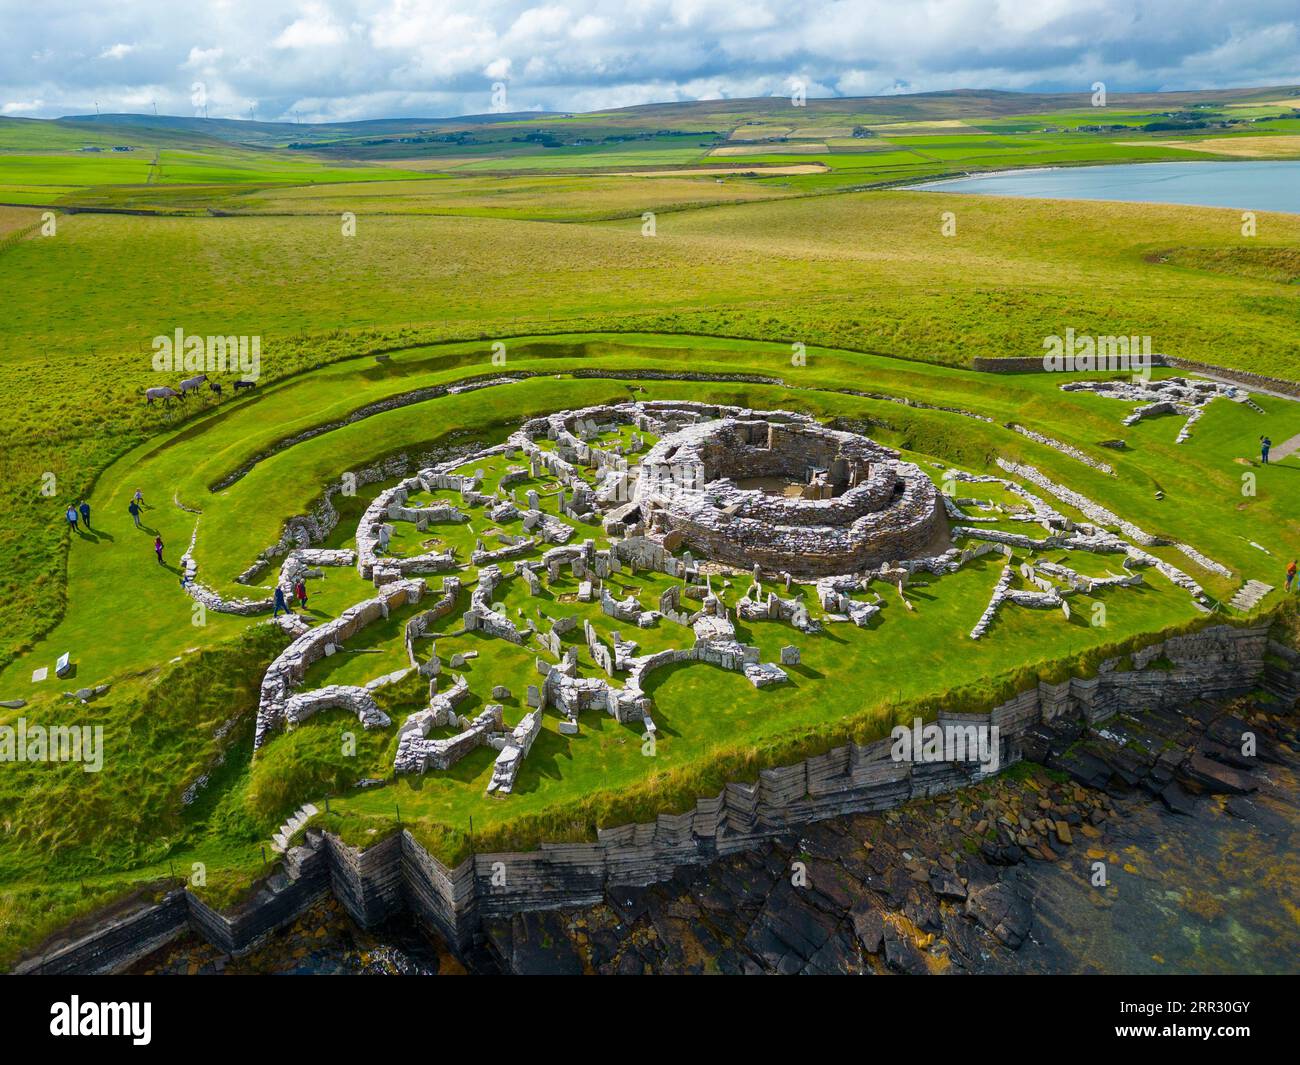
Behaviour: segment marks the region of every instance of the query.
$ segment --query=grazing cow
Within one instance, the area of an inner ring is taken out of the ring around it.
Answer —
[[[211,391],[219,397],[222,393],[222,387],[220,383],[216,382],[211,382],[210,387]]]
[[[207,381],[207,374],[201,374],[181,381],[180,386],[180,395],[183,400],[191,391],[198,391],[202,383]]]
[[[159,399],[169,403],[171,399],[178,397],[180,394],[171,388],[166,386],[160,386],[147,389],[145,394],[147,405],[152,405],[155,399]]]
[[[254,381],[236,380],[233,384],[234,391],[238,391],[244,389],[250,389],[256,387],[256,382]]]

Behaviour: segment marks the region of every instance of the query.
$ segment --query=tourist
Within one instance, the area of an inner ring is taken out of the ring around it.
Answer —
[[[128,510],[132,517],[137,528],[141,528],[140,513],[140,506],[133,498],[128,507]]]
[[[1287,594],[1291,592],[1297,573],[1297,560],[1293,559],[1288,566],[1286,570],[1286,577],[1285,586]]]
[[[157,560],[160,565],[165,565],[163,557],[164,545],[160,535],[157,535],[155,539],[154,548],[156,554]]]
[[[88,530],[91,528],[90,513],[90,508],[89,503],[83,500],[80,504],[79,508],[80,514],[85,526]]]
[[[307,606],[308,598],[305,582],[300,578],[296,583],[294,587],[294,596],[299,601],[301,609],[305,610]]]
[[[134,494],[133,500],[139,507],[143,508],[145,505],[142,492],[138,487]]]
[[[78,529],[78,514],[75,506],[70,504],[65,513],[66,520],[71,528],[75,531]]]
[[[1261,436],[1260,441],[1262,464],[1269,464],[1269,452],[1271,448],[1271,439],[1265,436]]]
[[[281,609],[287,613],[292,613],[286,602],[283,589],[277,585],[274,594],[274,601],[273,618],[278,616]]]

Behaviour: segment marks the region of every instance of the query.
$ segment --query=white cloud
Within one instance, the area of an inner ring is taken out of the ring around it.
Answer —
[[[569,31],[569,35],[576,40],[597,40],[610,34],[613,24],[603,16],[587,14],[577,20]]]
[[[1031,0],[585,0],[208,0],[204,5],[159,5],[130,0],[109,5],[93,0],[62,0],[58,5],[0,6],[0,38],[6,42],[6,62],[0,65],[0,97],[44,116],[86,112],[95,99],[107,110],[126,109],[145,92],[167,113],[191,114],[191,83],[205,83],[211,114],[246,115],[252,100],[260,116],[314,115],[351,118],[478,113],[488,110],[492,82],[509,80],[512,106],[572,111],[668,100],[788,93],[792,76],[807,81],[810,95],[864,95],[963,87],[1086,92],[1092,81],[1103,80],[1111,91],[1295,83],[1300,38],[1300,9],[1289,0]]]
[[[280,49],[302,49],[326,47],[342,43],[348,36],[347,31],[334,21],[330,13],[320,3],[312,3],[303,6],[301,16],[284,29],[273,41],[273,46]]]
[[[526,9],[521,13],[510,28],[510,35],[519,38],[528,38],[533,46],[540,43],[541,39],[557,37],[564,33],[572,21],[572,17],[568,9],[556,4]]]
[[[205,68],[211,66],[221,59],[224,53],[223,48],[217,47],[204,49],[195,46],[190,48],[187,58],[183,65],[188,68]]]

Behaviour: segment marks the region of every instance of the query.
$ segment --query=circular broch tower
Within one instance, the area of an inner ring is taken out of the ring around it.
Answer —
[[[852,573],[885,563],[934,553],[948,547],[945,510],[935,484],[915,465],[900,460],[896,452],[857,434],[829,429],[810,422],[727,417],[688,426],[661,439],[642,459],[636,494],[642,516],[671,550],[680,546],[709,559],[747,570],[757,564],[765,570],[809,578]]]

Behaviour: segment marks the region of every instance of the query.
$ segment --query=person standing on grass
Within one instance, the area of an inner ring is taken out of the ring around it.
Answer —
[[[70,504],[65,513],[66,520],[73,531],[76,531],[78,527],[78,515],[75,506]]]
[[[83,500],[80,504],[79,509],[82,520],[87,530],[91,530],[90,511],[89,503]]]
[[[1293,559],[1290,563],[1285,571],[1286,575],[1285,587],[1288,594],[1291,592],[1297,573],[1297,560]]]
[[[133,498],[128,507],[128,510],[132,517],[137,528],[141,528],[140,513],[141,513],[140,506]]]
[[[164,545],[160,535],[155,537],[154,548],[156,554],[157,560],[160,565],[165,565],[163,557]]]
[[[1265,436],[1261,436],[1260,440],[1262,464],[1269,464],[1269,454],[1271,447],[1271,439]]]
[[[133,502],[139,507],[143,508],[145,504],[142,492],[138,487],[134,492]]]
[[[277,584],[274,594],[274,599],[273,618],[278,617],[279,612],[282,610],[287,614],[291,612],[286,602],[283,589]]]
[[[300,578],[296,583],[294,589],[294,597],[298,600],[301,609],[306,610],[308,600],[307,589],[304,581]]]

